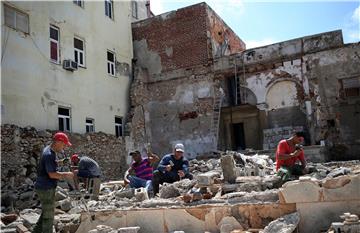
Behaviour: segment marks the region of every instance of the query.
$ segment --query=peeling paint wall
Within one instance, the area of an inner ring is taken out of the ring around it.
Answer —
[[[360,146],[360,96],[346,97],[343,89],[342,80],[350,78],[360,78],[360,43],[346,45],[342,48],[334,49],[317,53],[305,55],[304,59],[306,66],[306,70],[305,75],[309,81],[310,93],[311,93],[312,117],[314,124],[314,141],[318,142],[323,139],[330,148],[330,154],[342,153],[343,157],[354,158],[359,158]]]

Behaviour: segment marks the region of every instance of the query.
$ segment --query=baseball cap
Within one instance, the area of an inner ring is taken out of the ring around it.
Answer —
[[[179,144],[176,144],[174,148],[176,150],[174,151],[180,152],[184,152],[184,145],[181,143],[177,143]]]
[[[69,140],[67,135],[65,133],[59,132],[57,133],[53,136],[53,140],[57,141],[61,141],[65,143],[66,145],[71,146],[72,146],[72,145]]]
[[[79,158],[78,154],[74,154],[71,156],[71,160],[72,162],[78,160]]]
[[[129,156],[132,156],[137,154],[141,154],[140,151],[136,150],[135,151],[131,151],[129,154]]]

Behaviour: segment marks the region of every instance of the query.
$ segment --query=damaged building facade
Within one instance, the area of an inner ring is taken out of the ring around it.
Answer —
[[[2,124],[13,124],[21,127],[32,126],[40,130],[49,129],[80,133],[100,131],[122,137],[123,132],[122,128],[128,109],[128,93],[130,81],[132,53],[131,23],[135,16],[140,19],[147,18],[144,12],[145,0],[135,6],[142,10],[131,9],[135,5],[128,1],[85,2],[81,1],[60,2],[2,1],[1,6],[3,23],[1,27],[2,33],[2,103],[1,108]]]
[[[194,158],[217,150],[274,149],[280,139],[290,136],[294,131],[301,130],[307,132],[306,145],[326,145],[328,154],[341,153],[344,158],[354,158],[360,152],[360,117],[359,113],[360,103],[360,43],[344,44],[341,31],[334,31],[308,36],[253,49],[246,50],[244,43],[205,2],[138,22],[132,23],[135,65],[134,80],[131,87],[131,135],[134,147],[151,142],[154,151],[162,154],[170,151],[172,145],[178,142],[184,143],[189,158]]]

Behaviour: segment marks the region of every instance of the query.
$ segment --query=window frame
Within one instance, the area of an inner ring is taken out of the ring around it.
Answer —
[[[61,61],[60,56],[60,30],[57,26],[50,24],[49,30],[50,48],[50,61],[57,64],[60,64],[60,59]],[[52,41],[54,43],[56,43],[57,47],[57,60],[52,59],[51,54],[51,45]],[[58,35],[57,42],[55,39],[51,38],[51,28],[55,29],[56,31],[57,29]]]
[[[72,129],[71,124],[71,108],[60,106],[58,106],[58,125],[59,127],[58,127],[60,131],[67,132],[71,132]],[[69,115],[67,116],[68,115],[63,115],[59,113],[59,109],[65,109],[69,111]],[[63,125],[64,129],[60,129],[60,120],[61,118],[63,121]],[[68,119],[69,122],[67,123],[66,119]]]
[[[360,98],[360,76],[354,76],[356,77],[352,77],[342,78],[341,81],[341,89],[342,87],[343,96],[347,99],[355,99]],[[350,85],[349,87],[347,83],[347,85],[343,82],[351,82],[351,80],[355,80],[352,82],[357,82],[357,86],[356,83],[354,86]],[[355,94],[357,95],[352,95],[351,92],[357,93]]]
[[[109,18],[113,20],[114,20],[114,1],[112,0],[104,0],[105,4],[105,15]]]
[[[132,16],[134,19],[138,19],[138,2],[134,0],[131,2],[132,6]],[[134,14],[134,8],[135,10],[135,17]]]
[[[73,0],[73,3],[78,6],[82,8],[84,8],[84,0]],[[80,6],[79,4],[80,2]]]
[[[107,50],[106,56],[107,64],[107,73],[111,76],[116,77],[116,53],[110,50]],[[108,57],[108,53],[114,54],[113,55],[114,61],[112,62],[113,61],[109,61]],[[110,73],[109,70],[109,64],[110,66],[110,72],[111,70],[111,66],[113,69],[113,73]]]
[[[17,31],[19,31],[25,34],[30,34],[30,21],[29,14],[14,7],[4,3],[3,5],[4,11],[4,25],[13,29]],[[27,22],[27,30],[26,32],[19,28],[17,24],[17,14],[20,14],[26,16]],[[6,24],[9,23],[6,19],[6,8],[7,8],[14,11],[14,25]]]
[[[85,125],[86,133],[96,132],[95,131],[95,123],[93,118],[86,118]],[[91,121],[91,123],[86,122],[88,121]],[[89,131],[88,129],[89,126]]]
[[[77,36],[74,36],[74,61],[78,64],[79,67],[85,68],[86,66],[86,62],[85,55],[86,57],[85,50],[85,40]],[[83,50],[81,50],[77,48],[75,48],[75,39],[76,39],[82,42],[83,48]],[[79,61],[80,61],[79,54],[83,55],[82,56],[83,62],[83,64],[82,64],[78,62]],[[76,52],[78,56],[78,61],[77,61],[76,60],[75,57],[76,57],[75,54]]]
[[[123,127],[123,117],[117,116],[115,116],[115,135],[117,138],[122,137],[124,136]],[[116,123],[117,119],[120,119],[121,123],[117,123],[117,121]]]

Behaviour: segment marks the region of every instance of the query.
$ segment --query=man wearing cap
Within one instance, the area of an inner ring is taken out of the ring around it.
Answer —
[[[158,161],[159,161],[159,157],[151,152],[147,152],[148,156],[147,158],[142,158],[140,151],[135,150],[137,151],[130,152],[129,155],[132,156],[133,161],[132,161],[131,165],[127,171],[125,173],[124,177],[124,181],[129,184],[131,188],[137,188],[144,187],[147,192],[148,192],[153,189],[152,188],[153,168],[153,164]],[[134,175],[130,175],[131,173],[135,173]]]
[[[165,182],[168,183],[172,183],[178,181],[183,178],[193,179],[193,176],[189,172],[189,163],[187,159],[183,157],[184,151],[184,144],[179,143],[174,146],[174,153],[165,155],[161,160],[158,166],[157,170],[154,171],[152,183],[153,183],[153,190],[155,196],[159,191],[159,185]]]
[[[61,152],[66,146],[71,146],[67,135],[61,132],[57,132],[53,137],[52,143],[44,148],[42,153],[40,157],[37,172],[37,179],[35,183],[35,189],[41,203],[42,213],[35,226],[33,232],[52,233],[53,231],[54,210],[55,206],[55,191],[57,184],[57,180],[64,179],[73,179],[73,172],[57,172],[57,153]]]
[[[94,160],[86,156],[81,156],[80,158],[78,154],[73,154],[71,157],[71,161],[74,175],[75,187],[78,191],[79,189],[79,178],[81,178],[85,180],[85,184],[87,184],[87,182],[86,182],[88,178],[99,178],[101,175],[101,170],[97,162]]]
[[[280,141],[277,147],[276,156],[276,170],[278,175],[281,176],[282,181],[286,183],[292,175],[302,175],[307,173],[306,162],[303,149],[300,145],[304,140],[304,132],[295,132],[289,139],[285,139]],[[296,163],[299,159],[301,165]]]

